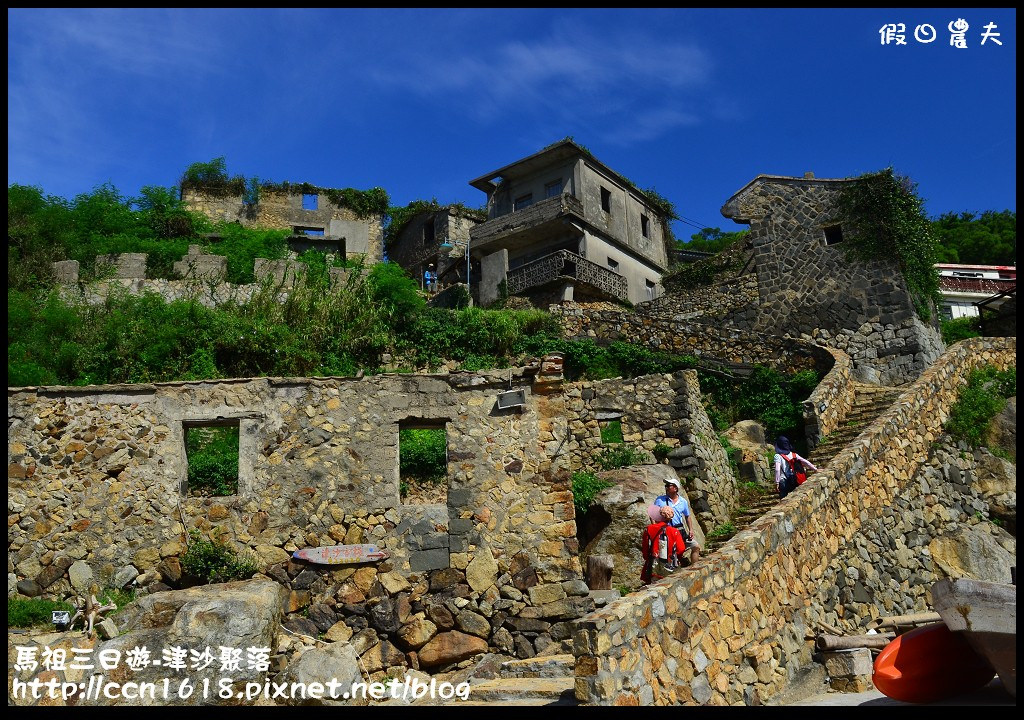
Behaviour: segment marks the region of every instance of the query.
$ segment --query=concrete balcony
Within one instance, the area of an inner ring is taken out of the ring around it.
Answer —
[[[471,244],[474,254],[500,248],[510,249],[564,237],[568,233],[575,234],[579,232],[570,225],[571,220],[583,220],[583,206],[580,200],[570,194],[562,194],[538,202],[524,209],[491,219],[472,228],[470,232]]]
[[[557,282],[569,282],[586,285],[600,293],[621,300],[627,300],[627,283],[626,278],[567,250],[560,250],[508,271],[506,277],[508,292],[514,294]]]

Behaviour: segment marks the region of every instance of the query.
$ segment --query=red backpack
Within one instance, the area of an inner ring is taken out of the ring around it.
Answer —
[[[796,458],[795,453],[791,453],[794,457],[789,458],[784,455],[780,455],[784,459],[788,466],[788,473],[791,477],[795,478],[797,486],[803,484],[807,478],[803,464],[800,460]]]

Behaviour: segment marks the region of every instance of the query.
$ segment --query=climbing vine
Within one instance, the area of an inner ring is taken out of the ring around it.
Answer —
[[[936,241],[932,233],[932,227],[923,210],[923,201],[917,193],[917,186],[908,178],[898,174],[890,167],[878,172],[862,175],[853,182],[843,184],[840,190],[838,203],[850,256],[865,260],[883,260],[895,257],[908,287],[918,316],[925,321],[931,319],[931,307],[940,300],[938,274],[934,267],[937,257]]]

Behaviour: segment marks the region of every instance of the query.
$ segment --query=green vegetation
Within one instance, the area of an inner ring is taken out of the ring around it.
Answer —
[[[1016,396],[1016,381],[1015,368],[1002,371],[989,367],[973,371],[969,376],[967,385],[961,389],[958,400],[951,409],[945,428],[956,440],[962,440],[974,447],[983,445],[985,432],[989,423],[1004,407],[1008,398]]]
[[[980,317],[962,317],[957,319],[943,320],[941,323],[941,333],[943,341],[947,346],[964,339],[980,336]]]
[[[602,490],[611,487],[613,483],[598,479],[594,473],[588,472],[575,472],[572,476],[572,487],[573,499],[577,515],[582,515],[589,509],[595,495]]]
[[[427,482],[441,482],[447,477],[447,447],[446,432],[442,427],[437,429],[400,429],[399,434],[399,460],[400,478],[405,479],[411,478]]]
[[[998,212],[989,210],[979,214],[970,212],[944,214],[932,222],[932,232],[937,242],[937,261],[943,263],[995,265],[1015,265],[1016,249],[1016,212],[1008,210]]]
[[[747,229],[731,232],[724,232],[717,227],[703,229],[697,233],[691,235],[691,239],[686,242],[677,242],[678,249],[710,253],[718,253],[730,247],[740,240],[746,237],[749,233]]]
[[[705,400],[705,407],[717,431],[724,430],[740,420],[753,418],[764,426],[767,437],[773,438],[781,434],[787,435],[797,446],[803,442],[803,429],[802,402],[807,398],[820,381],[817,373],[812,370],[801,371],[788,377],[779,372],[763,366],[755,366],[749,378],[742,380],[707,371],[697,370]]]
[[[220,540],[207,540],[196,530],[191,530],[189,534],[190,538],[189,547],[180,559],[182,569],[186,574],[209,583],[224,582],[252,578],[259,570],[256,559],[248,554],[238,554]]]
[[[730,521],[716,527],[705,536],[709,540],[720,540],[729,538],[736,533],[736,526]]]
[[[52,625],[52,612],[59,610],[70,611],[73,616],[75,609],[71,604],[61,601],[54,601],[37,598],[10,597],[8,601],[8,627],[25,628],[39,626]]]
[[[625,443],[621,443],[615,447],[608,448],[602,451],[595,459],[601,470],[611,470],[648,462],[648,456],[641,450],[633,447]]]
[[[600,424],[600,431],[602,444],[616,444],[624,442],[620,420],[612,420]]]
[[[895,258],[909,290],[919,317],[926,322],[931,316],[931,307],[940,300],[938,274],[934,266],[937,259],[936,242],[930,222],[924,214],[922,198],[917,194],[916,184],[906,177],[896,174],[891,167],[878,172],[862,175],[853,182],[842,184],[839,194],[839,204],[848,255],[862,259],[886,261]]]
[[[387,209],[386,225],[384,231],[384,241],[386,247],[391,247],[411,220],[418,214],[434,212],[447,208],[455,215],[461,217],[472,217],[481,221],[486,220],[486,209],[470,208],[461,203],[441,204],[435,198],[429,201],[423,200],[415,200],[404,206],[392,206]]]
[[[673,447],[663,443],[657,443],[653,449],[652,452],[658,462],[663,463],[667,458]]]
[[[187,484],[189,495],[225,496],[233,495],[238,492],[238,481],[239,427],[236,425],[219,427],[191,427],[186,429],[186,449],[188,461],[188,477]]]

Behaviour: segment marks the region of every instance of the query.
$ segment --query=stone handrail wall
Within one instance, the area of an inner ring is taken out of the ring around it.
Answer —
[[[672,315],[683,320],[702,319],[729,323],[741,328],[753,328],[757,313],[758,299],[757,275],[749,273],[710,285],[693,289],[684,294],[678,294],[669,292],[654,300],[637,304],[636,312],[640,314],[663,315]]]
[[[481,249],[489,242],[530,228],[548,223],[568,215],[582,219],[584,215],[583,204],[579,199],[567,193],[563,193],[555,197],[541,200],[524,209],[495,217],[473,227],[470,231],[471,244],[474,250]]]
[[[958,343],[908,387],[899,400],[803,487],[735,537],[719,551],[673,577],[643,589],[581,619],[574,635],[577,699],[588,704],[760,704],[781,692],[795,673],[810,662],[811,649],[803,635],[817,623],[836,619],[835,600],[827,581],[834,576],[831,565],[844,554],[873,517],[888,511],[902,492],[919,492],[912,484],[971,370],[986,366],[1015,367],[1016,338],[978,338]]]
[[[853,368],[851,359],[842,351],[829,348],[825,348],[834,358],[834,365],[803,404],[803,416],[805,436],[809,449],[813,449],[822,438],[838,428],[854,402]]]
[[[538,287],[561,278],[573,279],[586,283],[615,297],[622,299],[627,298],[627,285],[626,278],[578,255],[566,250],[561,250],[528,263],[507,272],[506,277],[509,294],[516,294],[534,287]]]

